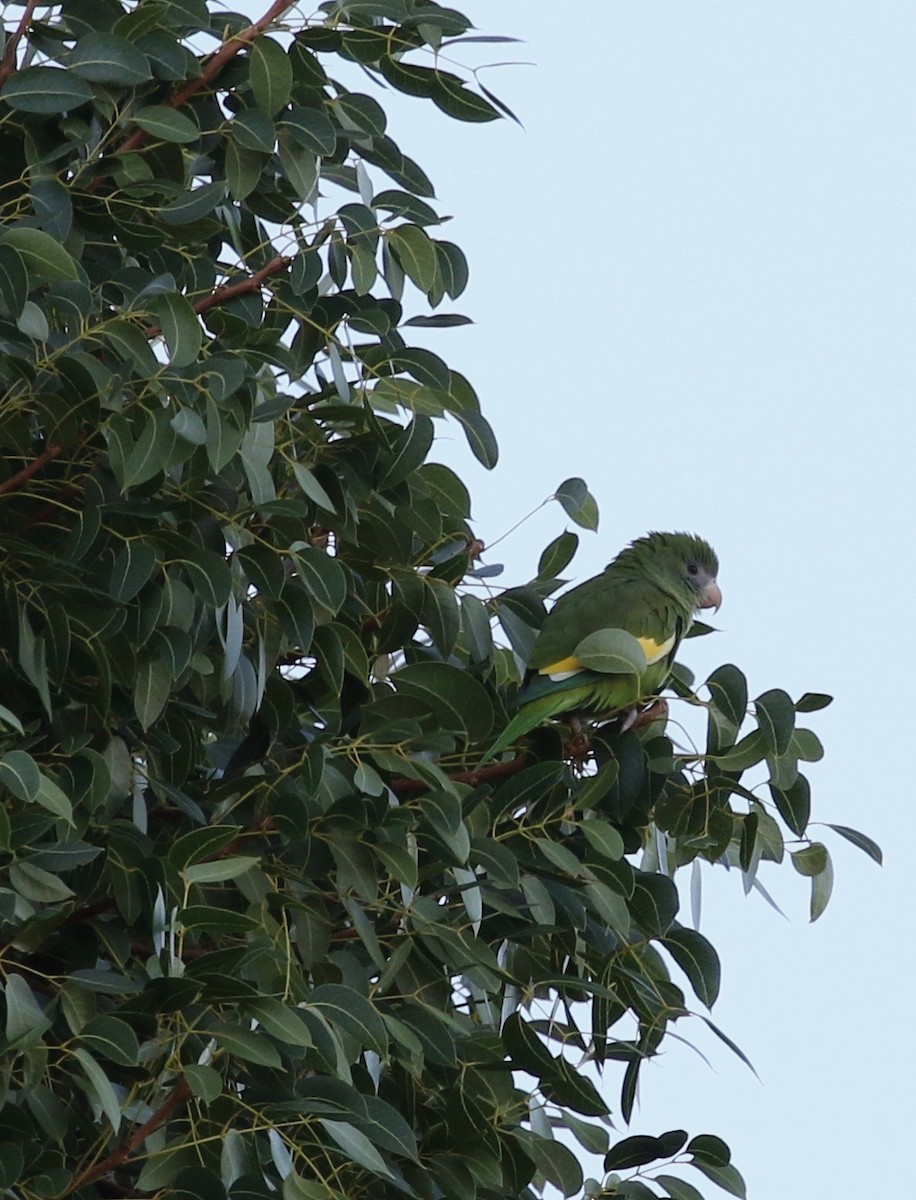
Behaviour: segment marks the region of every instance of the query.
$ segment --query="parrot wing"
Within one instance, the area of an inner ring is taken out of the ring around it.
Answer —
[[[615,578],[613,566],[563,595],[548,615],[537,641],[529,663],[532,669],[551,676],[580,669],[581,665],[575,657],[575,649],[587,635],[609,628],[621,628],[632,634],[641,645],[649,666],[664,659],[670,662],[688,623],[681,608],[660,588],[649,579]]]

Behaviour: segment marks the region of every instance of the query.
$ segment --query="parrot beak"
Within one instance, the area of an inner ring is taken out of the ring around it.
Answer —
[[[722,594],[717,582],[714,580],[707,585],[702,594],[698,608],[703,609],[712,608],[717,612],[722,603]]]

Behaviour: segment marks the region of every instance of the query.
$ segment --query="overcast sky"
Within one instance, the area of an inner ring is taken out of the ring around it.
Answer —
[[[674,1046],[645,1073],[633,1133],[682,1126],[725,1136],[756,1200],[808,1200],[907,1190],[916,1055],[910,1011],[914,980],[908,862],[912,806],[910,626],[916,585],[914,538],[914,58],[916,7],[911,0],[692,0],[583,0],[571,7],[540,0],[455,0],[482,32],[516,35],[524,43],[476,50],[472,61],[531,63],[490,70],[482,77],[525,124],[458,125],[416,101],[386,100],[395,139],[431,173],[453,237],[470,256],[472,286],[455,306],[476,325],[425,339],[472,380],[501,441],[502,460],[494,474],[468,467],[458,439],[441,450],[470,477],[478,534],[491,543],[570,475],[584,476],[602,508],[600,533],[587,536],[570,572],[579,580],[596,572],[631,538],[653,528],[684,528],[704,534],[719,551],[724,602],[718,635],[689,645],[685,659],[701,673],[730,660],[747,671],[753,696],[771,687],[832,692],[834,707],[809,719],[827,747],[826,761],[811,769],[815,819],[857,826],[883,842],[884,870],[824,829],[838,873],[834,898],[818,924],[807,924],[807,884],[787,866],[760,875],[790,917],[787,922],[723,871],[707,871],[702,926],[723,957],[723,989],[713,1016],[753,1059],[762,1084],[696,1023],[678,1026],[711,1057],[713,1070],[685,1046]],[[493,551],[511,583],[529,577],[541,549],[566,523],[552,504]]]

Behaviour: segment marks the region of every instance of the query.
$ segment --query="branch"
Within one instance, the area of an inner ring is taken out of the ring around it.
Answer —
[[[153,1115],[121,1146],[95,1165],[86,1169],[72,1184],[68,1194],[78,1191],[84,1187],[121,1166],[136,1149],[141,1146],[148,1136],[166,1122],[175,1110],[191,1097],[191,1088],[182,1076],[169,1097]]]
[[[18,489],[49,462],[58,457],[62,452],[63,447],[55,444],[47,446],[45,450],[30,464],[0,484],[0,494]]]
[[[195,313],[200,315],[239,296],[258,291],[266,280],[282,271],[293,261],[292,257],[278,255],[252,276],[234,283],[221,286],[192,306]],[[154,325],[146,327],[145,334],[149,339],[161,334],[163,328]]]
[[[451,781],[465,783],[475,787],[486,781],[505,778],[520,772],[527,762],[527,754],[523,752],[511,760],[491,764],[477,769],[448,773],[448,777]],[[394,777],[389,785],[396,795],[401,795],[428,790],[431,785],[426,781],[404,777]]]
[[[34,11],[38,4],[38,0],[27,0],[24,13],[15,32],[11,37],[0,65],[0,85],[5,82],[8,77],[15,69],[15,57],[18,44],[30,25]]]
[[[296,0],[275,0],[266,13],[255,22],[223,44],[205,64],[200,76],[189,81],[166,102],[167,107],[178,108],[184,104],[195,94],[210,84],[233,58],[265,32],[270,25],[294,4]],[[120,146],[119,153],[136,149],[147,142],[150,136],[145,130],[138,129]]]

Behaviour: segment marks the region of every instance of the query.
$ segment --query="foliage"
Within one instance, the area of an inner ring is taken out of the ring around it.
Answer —
[[[641,1065],[689,1010],[682,980],[707,1007],[719,990],[719,960],[707,939],[679,921],[675,868],[699,860],[733,863],[752,887],[760,860],[782,861],[788,831],[795,868],[812,878],[812,917],[826,905],[832,876],[826,847],[808,840],[809,789],[797,765],[821,757],[817,736],[795,722],[827,699],[768,691],[749,706],[742,672],[722,666],[697,696],[681,672],[677,690],[709,718],[706,751],[682,754],[666,736],[663,712],[623,736],[606,726],[592,739],[596,759],[566,757],[559,726],[539,730],[519,754],[475,772],[473,765],[505,723],[524,657],[577,540],[565,532],[546,550],[532,582],[489,596],[462,479],[430,457],[441,421],[457,422],[479,460],[493,466],[497,446],[470,383],[427,348],[409,344],[410,329],[463,324],[454,312],[427,313],[462,294],[468,271],[461,249],[442,236],[432,183],[390,136],[376,88],[393,86],[467,122],[498,118],[506,107],[451,61],[470,27],[460,13],[427,0],[328,3],[306,20],[278,1],[256,22],[203,0],[65,0],[40,19],[31,0],[8,30],[0,71],[0,421],[3,578],[0,671],[0,913],[5,1032],[0,1081],[0,1180],[22,1197],[155,1195],[212,1198],[508,1197],[584,1188],[572,1142],[606,1158],[605,1195],[697,1197],[672,1161],[740,1196],[744,1186],[719,1138],[676,1131],[611,1141],[606,1094],[579,1065],[588,1059],[620,1083],[617,1117],[630,1120]],[[556,495],[573,522],[594,529],[598,511],[582,480],[566,480]],[[760,762],[769,770],[766,796],[741,781]],[[877,855],[864,834],[837,831]]]

